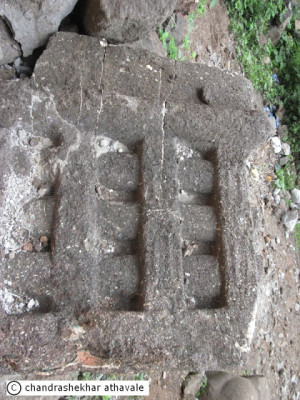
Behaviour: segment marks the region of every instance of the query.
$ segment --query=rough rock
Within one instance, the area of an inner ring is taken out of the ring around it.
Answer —
[[[162,43],[159,38],[156,32],[151,32],[148,36],[144,38],[128,44],[124,45],[132,48],[138,50],[145,50],[150,52],[155,53],[161,56],[165,56],[165,50]]]
[[[291,198],[292,202],[296,204],[300,204],[300,190],[296,188],[295,188],[291,190]]]
[[[12,67],[8,65],[2,65],[4,66],[0,66],[0,80],[9,80],[14,79],[16,75],[15,73],[15,69]]]
[[[0,230],[1,252],[0,289],[5,290],[1,313],[0,367],[3,372],[12,370],[53,370],[68,367],[108,371],[118,367],[122,369],[155,367],[193,370],[224,368],[241,362],[247,355],[254,330],[256,312],[257,280],[262,268],[261,259],[255,250],[256,233],[249,201],[245,160],[254,149],[270,136],[270,128],[265,111],[249,111],[249,104],[255,105],[255,94],[247,80],[206,66],[175,62],[164,57],[119,46],[102,46],[100,39],[69,33],[54,34],[37,63],[32,79],[1,82],[1,94],[0,211],[2,218]],[[18,304],[5,312],[12,297],[22,300],[24,307]],[[49,238],[46,248],[40,249],[41,237]],[[23,245],[32,243],[32,251],[24,252]],[[203,103],[203,93],[209,94],[209,101]],[[27,307],[34,302],[36,306],[31,312]],[[192,251],[184,257],[185,248]]]
[[[241,377],[223,372],[206,372],[208,380],[207,388],[204,395],[202,395],[203,399],[210,400],[268,400],[270,399],[268,384],[266,378],[259,376],[253,376]]]
[[[194,400],[197,393],[198,392],[201,385],[204,381],[204,374],[202,373],[196,373],[190,375],[185,379],[183,388],[184,400]]]
[[[294,229],[297,223],[299,215],[297,210],[292,210],[294,211],[287,211],[282,217],[282,221],[288,231],[292,232]]]
[[[288,156],[283,156],[285,157],[281,157],[279,162],[281,166],[284,166],[290,162],[290,157]]]
[[[281,142],[279,137],[276,136],[271,139],[271,144],[273,148],[275,153],[277,154],[281,152],[282,147]]]
[[[165,26],[165,31],[166,31],[170,32],[175,41],[175,45],[178,46],[183,43],[188,27],[188,19],[180,13],[174,13],[170,19],[166,27]]]
[[[11,0],[9,1],[0,1],[0,17],[5,18],[11,29],[14,34],[14,40],[18,42],[21,48],[24,57],[31,55],[33,50],[46,44],[48,37],[57,31],[61,21],[72,11],[78,0],[42,0]]]
[[[3,64],[7,64],[12,62],[21,55],[20,47],[19,46],[17,42],[13,39],[5,22],[0,18],[0,65]]]
[[[281,151],[284,156],[289,156],[290,154],[290,145],[287,143],[282,143],[282,149]]]
[[[290,21],[292,17],[292,10],[288,8],[285,13],[281,16],[281,23],[276,26],[271,26],[268,31],[266,37],[271,40],[272,44],[276,45],[279,41],[283,32]]]
[[[146,37],[150,32],[155,30],[158,26],[170,16],[175,8],[177,0],[159,0],[155,1],[149,0],[128,0],[125,2],[121,0],[88,0],[81,3],[82,8],[84,28],[89,35],[104,38],[110,43],[126,43],[135,41]]]

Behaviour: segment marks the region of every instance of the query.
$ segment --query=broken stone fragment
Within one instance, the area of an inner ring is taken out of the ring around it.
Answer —
[[[296,210],[292,210],[294,211],[287,211],[282,217],[282,221],[288,231],[291,232],[293,231],[297,223],[298,219],[298,211]]]
[[[38,0],[13,0],[9,1],[0,1],[0,16],[6,19],[14,32],[14,38],[21,46],[24,57],[31,55],[34,49],[45,45],[50,35],[58,31],[58,28],[62,20],[69,14],[70,14],[78,0],[57,0],[54,2],[51,0],[43,0],[42,2]]]
[[[296,188],[295,188],[291,190],[291,198],[292,202],[296,204],[300,204],[300,190]]]
[[[274,150],[275,154],[277,154],[281,152],[282,147],[281,142],[279,137],[276,136],[271,139],[271,145]]]
[[[7,64],[12,62],[21,55],[21,53],[20,48],[18,44],[12,37],[7,26],[4,21],[0,18],[0,65],[3,64]]]
[[[203,382],[205,382],[205,376],[201,373],[194,373],[196,374],[192,374],[188,375],[184,382],[184,386],[183,390],[184,394],[184,399],[187,400],[194,400],[197,393]]]
[[[290,154],[290,145],[287,143],[282,143],[282,149],[281,151],[284,156],[289,156]]]
[[[107,39],[111,43],[129,43],[143,38],[153,31],[167,19],[172,13],[176,5],[177,0],[159,0],[155,1],[149,0],[129,0],[125,2],[121,0],[88,0],[82,3],[83,20],[84,28],[89,35]]]

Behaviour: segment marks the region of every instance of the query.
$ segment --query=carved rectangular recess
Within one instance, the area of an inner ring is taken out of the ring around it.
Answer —
[[[22,229],[16,232],[16,238],[20,242],[21,251],[14,254],[13,258],[5,258],[3,261],[3,275],[6,281],[11,283],[7,290],[13,293],[14,301],[5,311],[9,314],[17,314],[30,311],[37,313],[46,313],[57,310],[51,284],[51,256],[50,252],[53,244],[52,239],[53,235],[52,231],[55,211],[56,196],[55,189],[55,183],[46,182],[45,189],[39,191],[40,197],[32,199],[23,206],[22,219]]]
[[[184,277],[185,296],[188,307],[192,309],[219,308],[225,306],[226,302],[225,295],[225,273],[222,252],[222,246],[219,216],[219,199],[216,152],[196,150],[180,144],[178,152],[178,199],[180,203],[182,248],[182,258]]]
[[[140,227],[141,211],[141,206],[139,198],[140,182],[140,163],[137,153],[137,146],[128,152],[111,152],[101,155],[98,162],[97,182],[95,188],[98,197],[97,206],[98,213],[97,217],[97,224],[100,228],[100,252],[103,256],[99,264],[96,280],[100,282],[97,300],[97,307],[108,310],[134,311],[140,308],[138,295],[141,277],[141,269],[138,250],[138,236]]]

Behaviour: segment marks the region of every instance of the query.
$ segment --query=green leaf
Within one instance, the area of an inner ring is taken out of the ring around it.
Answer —
[[[213,0],[210,2],[209,9],[211,9],[216,5],[217,1],[218,0]]]

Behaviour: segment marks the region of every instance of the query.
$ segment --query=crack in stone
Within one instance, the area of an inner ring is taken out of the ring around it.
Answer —
[[[82,77],[82,72],[81,70],[80,77],[80,110],[78,118],[78,122],[77,120],[78,123],[82,114],[83,98],[83,92],[82,81],[83,75]]]
[[[165,132],[164,128],[165,124],[165,117],[167,109],[166,108],[166,103],[164,100],[162,107],[161,114],[162,112],[162,123],[161,127],[162,131],[162,135],[161,154],[161,171],[160,190],[160,200],[162,197],[162,188],[163,174],[165,151]]]
[[[101,113],[102,112],[103,104],[103,95],[104,89],[101,89],[103,75],[104,73],[104,69],[106,54],[106,46],[104,46],[104,54],[103,59],[102,66],[99,79],[99,83],[98,88],[100,92],[100,107],[98,111],[97,112],[97,117],[96,122],[95,133],[97,131]],[[101,46],[103,46],[101,43],[101,39],[99,42]]]

